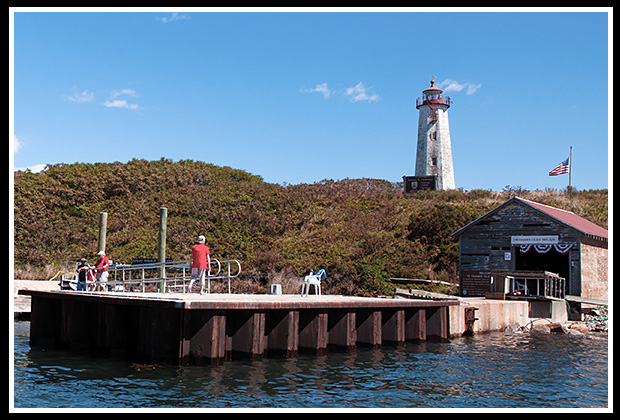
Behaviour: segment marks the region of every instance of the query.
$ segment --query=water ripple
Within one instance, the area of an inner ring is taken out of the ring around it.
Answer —
[[[608,407],[608,335],[571,336],[493,333],[455,339],[447,343],[428,343],[385,346],[380,349],[361,348],[349,353],[331,352],[323,356],[301,355],[291,358],[269,358],[259,361],[234,360],[216,366],[162,367],[137,371],[128,363],[52,351],[31,351],[28,345],[29,322],[17,321],[15,325],[14,380],[14,407],[180,407],[184,408],[225,407],[489,407],[497,408],[526,407]]]

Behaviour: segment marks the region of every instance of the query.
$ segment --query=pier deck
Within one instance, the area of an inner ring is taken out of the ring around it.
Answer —
[[[324,352],[328,347],[353,348],[359,345],[379,346],[388,342],[398,343],[413,340],[446,340],[450,337],[448,307],[459,302],[355,297],[328,295],[302,297],[298,295],[191,294],[161,293],[41,291],[23,290],[19,293],[31,296],[31,346],[85,350],[102,356],[123,358],[144,363],[165,363],[198,364],[236,357],[260,358],[267,354],[293,355],[300,351]]]

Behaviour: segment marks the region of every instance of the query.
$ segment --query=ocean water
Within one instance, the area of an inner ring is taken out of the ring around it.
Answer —
[[[605,333],[582,336],[523,333],[490,333],[453,339],[446,343],[408,343],[396,346],[383,346],[378,349],[360,347],[351,352],[331,351],[321,356],[301,354],[291,358],[265,358],[259,361],[233,360],[214,366],[146,366],[60,351],[31,350],[28,343],[30,323],[26,321],[14,321],[14,408],[268,408],[484,408],[608,408],[608,337]]]

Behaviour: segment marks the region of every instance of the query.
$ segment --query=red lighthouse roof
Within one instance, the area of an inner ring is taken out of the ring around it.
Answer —
[[[424,97],[416,99],[416,108],[420,109],[419,108],[423,105],[444,105],[449,108],[451,104],[451,100],[450,97],[442,95],[443,92],[444,91],[434,86],[434,77],[431,81],[431,86],[422,92]]]
[[[430,81],[431,85],[428,89],[424,90],[423,93],[429,92],[433,92],[434,91],[438,93],[440,93],[444,91],[436,87],[434,87],[434,83],[435,83],[434,79]]]

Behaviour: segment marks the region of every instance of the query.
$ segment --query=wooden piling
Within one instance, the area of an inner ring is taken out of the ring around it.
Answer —
[[[158,293],[45,291],[24,290],[23,294],[32,296],[30,346],[41,348],[64,348],[73,351],[88,351],[99,356],[125,359],[142,363],[168,363],[186,365],[208,364],[241,357],[255,359],[273,355],[293,356],[301,351],[322,354],[330,347],[349,350],[366,345],[378,347],[385,343],[402,343],[406,341],[447,340],[449,336],[448,306],[459,304],[453,301],[433,301],[325,296],[304,298],[288,295],[209,295]]]
[[[426,309],[422,308],[417,309],[407,309],[405,312],[405,339],[408,341],[426,341]]]
[[[165,263],[166,259],[166,246],[167,224],[167,207],[161,207],[160,210],[159,224],[158,247],[158,263]],[[163,266],[162,267],[159,274],[160,278],[165,278],[166,276],[165,270]],[[164,285],[163,281],[158,284],[158,288],[159,292],[164,292]]]
[[[107,224],[107,217],[109,215],[105,212],[100,212],[99,225],[98,247],[98,251],[105,251],[106,246]]]
[[[328,319],[328,345],[344,348],[346,350],[351,350],[356,346],[357,338],[356,311],[351,309],[335,309],[330,311]]]
[[[265,342],[266,346],[265,350],[271,354],[282,355],[288,357],[296,355],[299,347],[299,311],[293,310],[276,310],[268,311],[268,316],[266,320],[265,331],[266,340]]]
[[[357,311],[356,319],[357,337],[357,343],[367,344],[373,347],[379,347],[382,342],[382,312],[375,308],[364,308]]]

